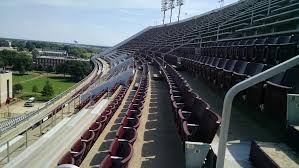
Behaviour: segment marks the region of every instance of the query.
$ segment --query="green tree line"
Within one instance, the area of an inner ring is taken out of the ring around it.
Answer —
[[[65,63],[57,65],[55,68],[56,73],[63,74],[67,75],[65,74],[71,75],[72,79],[75,81],[79,81],[83,79],[86,76],[92,71],[92,67],[90,63],[89,62],[73,61],[66,61]]]
[[[0,67],[5,67],[9,66],[12,67],[12,70],[17,71],[18,71],[22,74],[23,74],[27,71],[30,71],[32,67],[32,55],[29,53],[25,52],[21,52],[6,50],[2,50],[4,51],[0,51]]]

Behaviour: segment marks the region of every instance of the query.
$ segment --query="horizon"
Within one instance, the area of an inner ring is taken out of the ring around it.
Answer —
[[[143,0],[114,0],[102,2],[95,0],[91,0],[87,1],[79,0],[75,2],[71,0],[43,0],[45,1],[31,0],[3,0],[0,4],[0,18],[2,25],[0,28],[0,37],[5,38],[30,40],[31,41],[44,41],[62,43],[68,43],[72,44],[75,39],[81,44],[85,45],[104,46],[111,47],[128,38],[149,26],[162,25],[162,12],[160,12],[160,0],[149,1]],[[213,0],[209,3],[199,2],[196,0],[186,0],[185,4],[182,8],[181,20],[189,18],[212,10],[218,7],[218,0]],[[173,14],[173,21],[177,21],[177,8],[175,8]],[[238,0],[227,0],[225,5],[228,5]],[[169,23],[169,10],[166,15],[166,23]]]

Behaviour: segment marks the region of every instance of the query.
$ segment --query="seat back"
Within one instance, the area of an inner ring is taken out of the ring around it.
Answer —
[[[112,168],[113,166],[113,162],[110,155],[107,155],[102,161],[100,165],[100,168]]]
[[[222,59],[224,58],[220,59],[217,65],[216,66],[216,67],[221,69],[225,67],[223,66],[225,66],[227,61],[229,60],[227,59]]]
[[[72,146],[71,150],[72,152],[76,152],[80,153],[85,150],[85,146],[83,142],[82,143],[81,139],[78,139],[74,145]]]
[[[210,107],[208,103],[203,100],[199,98],[196,98],[194,102],[194,106],[193,104],[191,115],[190,115],[188,123],[196,124],[200,124],[199,123],[202,117],[204,112],[205,112],[205,109],[209,109]]]
[[[120,144],[117,138],[115,138],[111,144],[109,148],[109,152],[111,156],[118,156],[118,152],[119,150]]]
[[[228,60],[225,65],[223,69],[224,69],[228,71],[232,71],[237,61],[238,60]]]
[[[247,66],[248,62],[242,61],[237,61],[234,67],[233,71],[237,73],[243,74],[244,73]]]
[[[258,63],[254,63],[250,62],[247,66],[245,72],[246,75],[253,76],[263,71],[265,67],[265,64]]]
[[[201,117],[200,124],[200,128],[197,134],[200,139],[200,142],[209,143],[211,143],[213,140],[221,123],[221,120],[219,116],[215,113],[209,109],[205,109],[204,115]]]
[[[211,65],[211,66],[215,66],[219,63],[220,59],[221,58],[216,57],[213,61]]]
[[[58,165],[67,164],[75,164],[75,160],[70,152],[67,152],[58,163]]]
[[[293,68],[288,70],[287,70],[284,76],[282,83],[282,85],[290,87],[292,87],[292,91],[295,93],[299,93],[299,68]]]
[[[85,131],[85,132],[81,137],[82,140],[85,140],[89,142],[90,141],[92,141],[95,135],[94,132],[93,132],[89,130]]]

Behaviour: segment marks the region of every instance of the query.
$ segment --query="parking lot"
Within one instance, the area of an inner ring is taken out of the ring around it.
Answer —
[[[27,113],[31,111],[37,110],[37,109],[42,107],[44,103],[42,102],[34,102],[33,105],[35,106],[31,107],[25,107],[24,105],[26,101],[25,100],[21,100],[8,106],[6,105],[1,107],[0,110],[0,121],[2,121],[8,119],[8,118],[17,116],[22,114]]]

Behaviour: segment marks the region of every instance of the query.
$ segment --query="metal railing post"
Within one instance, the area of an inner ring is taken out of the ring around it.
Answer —
[[[224,167],[224,163],[226,150],[226,146],[230,121],[231,112],[232,104],[234,97],[240,92],[258,83],[266,80],[297,65],[299,65],[299,55],[295,57],[286,61],[267,70],[261,73],[247,79],[239,83],[231,88],[227,93],[224,99],[222,115],[222,122],[220,132],[218,151],[217,157],[216,168],[222,168]]]

